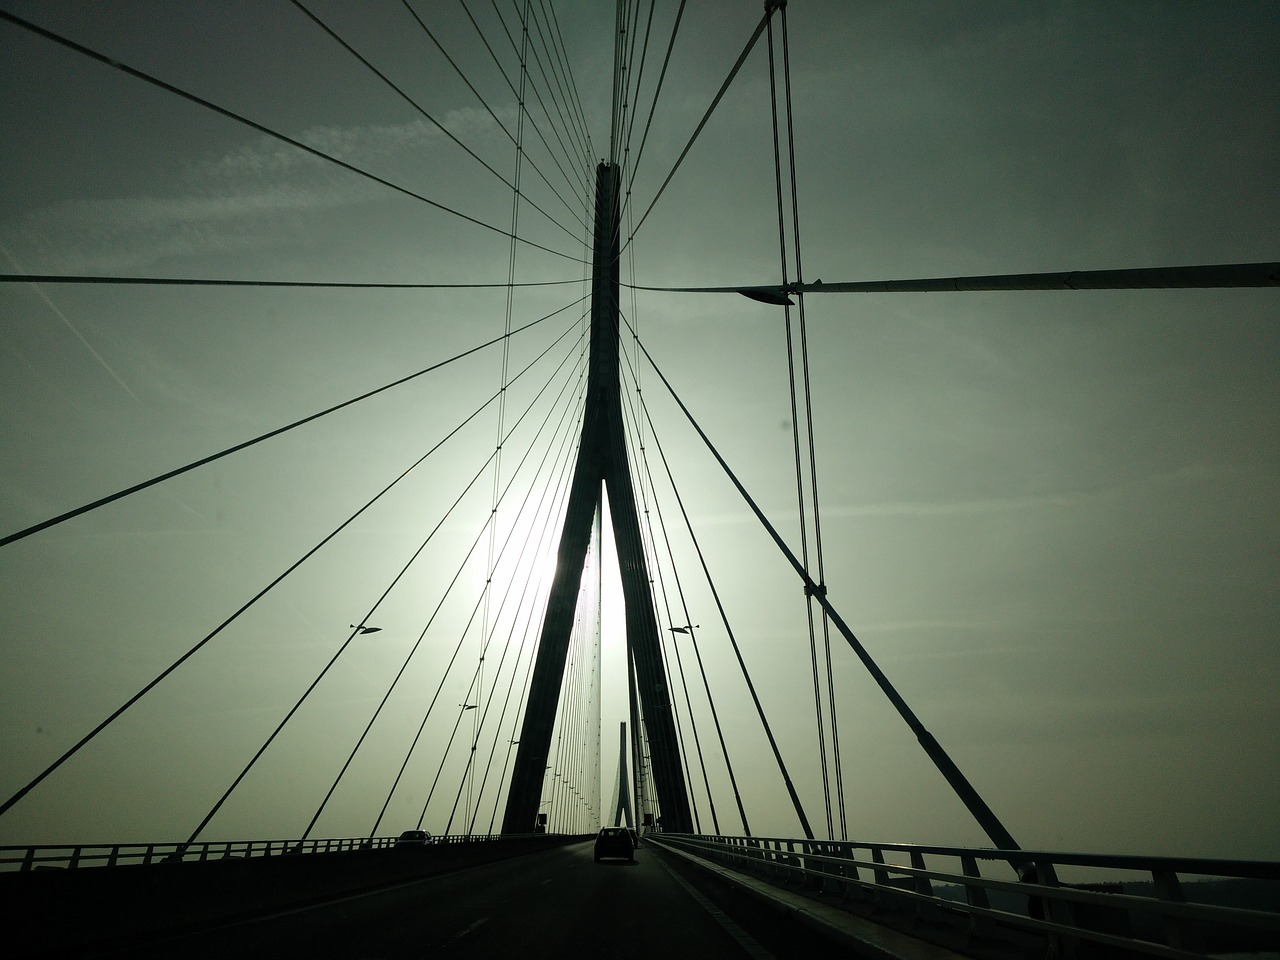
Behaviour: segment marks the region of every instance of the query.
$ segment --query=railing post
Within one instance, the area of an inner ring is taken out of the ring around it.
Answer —
[[[1032,896],[1028,903],[1028,913],[1032,918],[1047,920],[1060,927],[1074,929],[1076,925],[1072,904],[1052,896],[1046,897]],[[1079,940],[1066,931],[1048,931],[1047,959],[1052,960],[1061,957],[1071,960],[1076,957]],[[1032,865],[1031,874],[1032,881],[1040,886],[1053,887],[1059,886],[1054,865],[1048,861],[1037,861]]]
[[[980,938],[987,938],[995,931],[995,925],[991,918],[970,912],[966,934],[967,939]],[[965,884],[966,901],[971,908],[990,909],[988,890],[984,887]],[[981,879],[981,874],[975,857],[971,854],[963,854],[961,858],[962,872],[967,877]]]
[[[1172,948],[1194,953],[1205,952],[1202,938],[1194,920],[1166,915],[1161,915],[1167,943]],[[1177,903],[1186,903],[1185,897],[1176,873],[1164,870],[1152,870],[1152,876],[1157,899]]]
[[[147,844],[145,848],[143,864],[148,865],[152,863],[154,851],[154,844]]]

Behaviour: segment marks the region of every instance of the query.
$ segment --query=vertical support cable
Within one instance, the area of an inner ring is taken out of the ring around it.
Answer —
[[[813,407],[807,345],[807,332],[804,295],[798,292],[797,299],[809,459],[809,467],[818,590],[826,591],[813,417]],[[796,170],[793,103],[789,63],[789,41],[786,4],[781,7],[781,28],[783,55],[783,68],[791,194],[792,229],[797,284],[803,284],[803,279]],[[830,618],[824,606],[821,612],[831,736],[831,747],[835,778],[835,791],[841,839],[848,840],[848,831],[837,715],[837,707],[832,666]]]
[[[801,561],[806,571],[810,570],[808,523],[802,459],[802,446],[797,394],[795,343],[790,304],[784,308],[793,446],[800,539]],[[806,609],[818,752],[822,780],[827,836],[834,837],[830,775],[827,761],[826,726],[822,700],[822,689],[816,635],[813,597],[806,592]],[[785,289],[788,284],[788,265],[777,95],[777,86],[773,21],[770,17],[767,35],[778,229],[782,284]],[[792,163],[790,184],[792,192],[794,215],[795,171]],[[806,362],[804,374],[807,395],[808,374]],[[810,430],[810,458],[812,463],[812,434]],[[793,237],[798,245],[793,222]]]

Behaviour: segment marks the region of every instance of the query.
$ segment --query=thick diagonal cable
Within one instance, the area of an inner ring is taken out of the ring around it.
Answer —
[[[357,741],[351,752],[300,838],[305,840],[310,834],[332,795],[341,781],[409,664],[426,636],[425,628],[412,647]],[[459,504],[496,456],[496,450],[494,456],[490,456],[437,523],[409,562],[411,564],[417,557],[452,514]],[[530,404],[530,408],[538,401],[575,350],[571,350],[550,374],[546,383],[537,392]],[[569,331],[567,329],[563,335],[551,344],[512,379],[510,383],[514,383],[544,357]],[[373,607],[360,622],[365,624],[372,616],[377,604]],[[508,385],[504,385],[493,398],[496,398],[505,393]],[[520,424],[518,420],[512,431]],[[384,593],[378,603],[388,594]]]
[[[639,146],[634,157],[631,161],[631,166],[624,203],[629,206],[631,193],[635,178],[660,96],[687,0],[681,0],[675,18],[662,65]]]
[[[436,701],[443,687],[444,681],[451,670],[466,635],[470,631],[471,625],[480,609],[484,598],[484,590],[473,607],[470,615],[460,634],[459,646],[455,648],[454,654],[448,665],[426,714],[423,722],[424,726]],[[430,789],[424,802],[422,812],[418,820],[418,826],[420,827],[440,779],[451,746],[457,730],[457,723],[441,756],[441,761]],[[471,554],[488,528],[493,523],[493,516],[492,512],[473,543],[464,562],[469,559]],[[514,535],[516,527],[514,523],[505,538],[499,554],[499,559],[504,554]],[[501,494],[500,500],[504,499],[520,469],[519,465]],[[527,460],[528,454],[532,449],[532,444],[522,460],[521,465]],[[544,452],[544,463],[546,455]]]
[[[396,93],[403,100],[449,139],[498,179],[509,189],[520,189],[478,155],[442,124],[398,85],[314,13],[300,0],[292,0],[293,4]],[[528,196],[522,194],[531,206],[576,241],[581,235],[572,231]],[[578,213],[561,198],[575,219]],[[587,224],[579,218],[579,225],[584,229],[589,229]]]
[[[464,638],[460,638],[452,654],[434,694],[389,790],[387,797],[373,826],[370,836],[376,835],[377,829],[405,772],[446,681],[461,650],[461,646]],[[455,585],[465,569],[487,528],[487,523],[481,527],[432,614],[422,632],[423,637],[433,623]],[[487,468],[490,458],[481,469]]]
[[[276,738],[331,669],[354,638],[362,633],[361,627],[353,627],[352,632],[321,670],[223,794],[206,815],[187,840],[188,844],[194,841],[217,813]],[[395,587],[425,548],[431,538],[444,522],[439,524],[415,551],[368,611],[360,618],[359,623],[367,623],[382,602]]]
[[[726,611],[690,519],[673,480],[672,485],[691,540],[729,640],[785,786],[806,838],[813,839],[814,835],[800,799],[785,763],[742,655]],[[667,462],[655,435],[655,443],[663,457],[664,466]]]
[[[646,448],[641,437],[641,420],[629,392],[624,392],[624,411],[628,416],[626,423],[630,436],[636,441],[632,448],[639,454],[635,457],[633,487],[639,491],[646,538],[644,542],[652,573],[656,575],[656,582],[651,578],[650,590],[656,605],[660,597],[668,628],[674,625],[663,569],[651,517],[650,496],[652,491],[653,509],[659,513],[659,524],[663,526],[661,512],[649,467]],[[668,676],[677,675],[683,692],[690,730],[703,776],[715,831],[720,831],[708,780],[676,633],[674,629],[669,629],[671,635],[670,656],[665,641],[661,645]],[[678,740],[688,783],[688,792],[695,823],[695,832],[701,834],[700,814],[683,726],[674,696],[672,702]],[[626,364],[639,397],[639,386],[635,379],[630,357],[626,357]],[[674,558],[668,549],[673,575],[676,576]],[[675,660],[675,671],[671,670],[671,657]]]
[[[375,503],[411,471],[438,449],[497,399],[498,395],[494,394],[425,454],[345,521],[305,553],[198,642],[120,706],[5,802],[0,808],[1,816],[97,736],[101,732],[230,625],[259,600],[335,537]]]
[[[309,154],[485,229],[507,237],[508,233],[501,228],[480,220],[322,151],[303,142],[166,82],[8,12],[0,9],[0,18],[129,75],[151,84]],[[515,238],[520,242],[565,259],[581,262],[578,258],[523,238]]]
[[[1255,288],[1280,286],[1280,260],[1263,262],[1133,268],[934,278],[837,282],[794,282],[784,287],[777,285],[757,285],[682,287],[637,286],[636,289],[659,292],[736,294],[776,305],[783,305],[788,294],[856,293],[865,294],[1024,291],[1075,291],[1098,290]]]
[[[806,570],[810,569],[808,526],[802,457],[801,427],[798,410],[794,338],[790,305],[784,305],[784,312],[788,377],[794,460],[796,497],[800,539],[801,560]],[[823,705],[813,598],[806,595],[805,600],[818,754],[828,838],[834,838],[831,774],[828,763],[826,740],[826,722]],[[783,199],[783,185],[777,97],[777,85],[773,23],[768,27],[768,56],[773,156],[774,160],[781,280],[784,289],[789,283],[786,226]],[[812,415],[810,407],[808,421],[810,425],[809,440],[812,444]],[[793,163],[791,169],[794,214],[794,183],[795,169]],[[806,400],[808,400],[807,361],[805,369]],[[818,580],[821,585],[824,579],[819,572]],[[808,351],[801,351],[806,361]],[[800,336],[804,337],[802,320]],[[798,227],[798,217],[793,217],[794,222]]]
[[[808,574],[801,563],[728,465],[643,345],[639,345],[648,362],[688,421],[747,505],[804,584],[824,608],[833,623],[885,695],[915,735],[919,743],[998,850],[1016,851],[1021,849],[1013,837],[897,691],[815,581]]]
[[[402,4],[444,57],[459,77],[481,104],[501,131],[515,144],[515,138],[502,123],[487,102],[474,86],[461,68],[410,4],[407,0],[401,0]],[[553,192],[568,206],[568,204],[536,165],[530,160],[530,166],[534,169]],[[566,181],[576,192],[582,186],[574,183],[561,169]]]
[[[748,40],[737,60],[695,129],[689,140],[643,215],[639,219],[624,247],[630,244],[669,184],[744,63],[772,16],[774,7],[766,6],[766,12]]]
[[[6,536],[0,540],[0,547],[14,542],[211,463],[261,442],[275,437],[432,372],[503,341],[569,309],[587,298],[588,294],[549,314],[513,330],[508,334],[496,337],[424,369],[330,407],[157,476],[126,488]]]

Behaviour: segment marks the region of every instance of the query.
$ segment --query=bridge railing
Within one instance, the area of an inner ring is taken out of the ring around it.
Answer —
[[[761,878],[838,901],[872,919],[907,925],[915,935],[934,928],[942,939],[971,945],[1019,938],[1048,940],[1051,951],[1061,956],[1110,950],[1115,954],[1186,958],[1231,952],[1273,951],[1280,940],[1280,862],[1142,857],[816,840],[659,834],[649,838]]]
[[[27,871],[45,868],[69,869],[169,862],[217,860],[332,853],[357,850],[379,850],[396,846],[397,837],[360,837],[296,840],[241,840],[120,844],[88,844],[0,846],[0,871]],[[427,844],[434,845],[487,842],[506,838],[495,835],[448,835],[429,838]]]

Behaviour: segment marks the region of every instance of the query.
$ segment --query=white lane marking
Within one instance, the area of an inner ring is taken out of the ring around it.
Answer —
[[[467,927],[456,934],[447,941],[446,945],[451,944],[472,932],[479,927],[488,921],[489,917],[483,917],[474,922]]]
[[[776,960],[775,956],[758,943],[744,930],[659,857],[653,857],[690,895],[738,944],[752,960]]]

